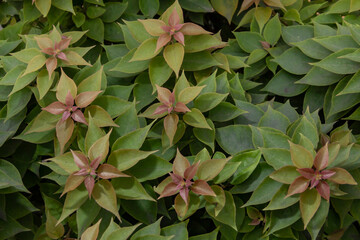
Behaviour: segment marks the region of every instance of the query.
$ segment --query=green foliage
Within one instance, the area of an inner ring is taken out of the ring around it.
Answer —
[[[317,1],[293,0],[177,0],[173,1],[153,0],[9,0],[0,2],[0,239],[129,239],[134,240],[169,239],[227,239],[359,239],[360,159],[360,6],[357,0]]]

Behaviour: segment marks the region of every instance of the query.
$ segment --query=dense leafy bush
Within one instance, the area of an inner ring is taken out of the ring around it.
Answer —
[[[165,0],[8,0],[0,2],[0,239],[129,239],[133,240],[170,239],[176,240],[237,239],[360,239],[360,106],[360,5],[358,0],[318,1],[288,0],[179,0],[174,2]]]

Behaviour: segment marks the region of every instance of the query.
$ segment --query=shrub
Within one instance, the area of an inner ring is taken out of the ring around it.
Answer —
[[[280,0],[178,0],[174,1],[144,0],[105,1],[101,0],[7,0],[0,4],[0,239],[143,239],[228,239],[360,239],[360,187],[360,144],[359,140],[360,102],[360,39],[359,2],[351,0],[326,1]]]

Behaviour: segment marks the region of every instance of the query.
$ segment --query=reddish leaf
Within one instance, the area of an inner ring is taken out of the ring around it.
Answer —
[[[74,104],[74,99],[70,91],[68,91],[68,92],[65,99],[65,104],[68,106],[73,106]]]
[[[174,111],[179,112],[180,112],[184,113],[192,111],[183,103],[179,102],[178,102],[175,107],[174,110]]]
[[[154,112],[153,115],[156,115],[166,113],[168,112],[168,106],[164,105],[161,105],[157,107]]]
[[[184,177],[184,173],[185,171],[190,165],[189,161],[180,153],[179,149],[177,149],[177,153],[175,158],[173,162],[173,172],[178,175],[182,177]]]
[[[94,159],[93,159],[90,164],[90,167],[93,169],[97,169],[101,161],[101,159],[102,158],[98,157]]]
[[[84,176],[74,175],[74,173],[67,178],[63,192],[60,197],[61,197],[68,192],[73,190],[77,188],[84,180],[86,177]]]
[[[346,171],[346,170],[342,168],[336,168],[332,168],[328,170],[332,171],[336,173],[327,180],[334,182],[338,184],[344,184],[357,185],[357,183],[353,178],[350,173]]]
[[[158,199],[169,196],[175,195],[179,190],[178,185],[172,182],[168,184],[167,184]]]
[[[173,113],[168,115],[164,118],[164,126],[165,132],[168,137],[170,142],[170,146],[172,145],[173,139],[175,135],[177,128],[177,126],[179,119],[178,115]]]
[[[95,181],[93,177],[91,176],[87,176],[84,181],[84,183],[89,195],[89,198],[91,198],[92,193],[95,183]]]
[[[62,113],[66,110],[66,106],[62,103],[58,101],[56,102],[54,102],[47,106],[47,107],[41,109],[44,110],[52,114],[57,115]]]
[[[311,180],[314,176],[315,172],[316,171],[311,168],[298,168],[300,169],[296,169],[301,175],[307,179]]]
[[[299,178],[298,176],[290,186],[289,185],[288,194],[287,193],[286,198],[292,195],[304,192],[308,187],[309,183],[309,180],[301,176]]]
[[[324,181],[320,181],[318,185],[317,184],[316,189],[321,196],[326,200],[329,201],[330,195],[330,188],[328,184]]]
[[[75,164],[81,169],[88,168],[89,166],[89,162],[87,158],[83,153],[71,150],[70,150],[73,156]]]
[[[322,179],[327,179],[336,174],[336,172],[329,170],[323,170],[322,172],[321,170],[321,175]]]
[[[71,38],[69,37],[67,37],[63,39],[59,42],[54,44],[56,45],[54,47],[56,50],[60,50],[61,51],[67,48],[68,48],[69,44],[70,46]]]
[[[314,165],[317,170],[320,171],[325,168],[327,167],[329,159],[328,144],[327,142],[317,153],[314,160]]]
[[[45,63],[46,64],[46,68],[49,74],[49,78],[50,78],[52,74],[57,67],[57,59],[55,57],[51,57],[47,59]]]
[[[244,0],[242,3],[241,8],[238,14],[239,14],[243,11],[247,10],[254,2],[254,0]]]
[[[125,174],[120,171],[115,167],[109,164],[102,164],[98,169],[97,175],[101,178],[104,179],[108,179],[120,177],[130,177],[130,176]]]
[[[181,32],[176,32],[174,35],[174,39],[178,42],[182,44],[184,47],[185,45],[184,38],[184,34]]]
[[[197,35],[206,34],[210,34],[212,33],[205,30],[201,27],[193,23],[185,23],[181,29],[179,30],[185,35]]]
[[[158,95],[157,97],[160,102],[168,106],[173,104],[172,98],[172,93],[167,89],[163,87],[156,85],[156,87]]]
[[[88,125],[88,124],[85,118],[83,112],[82,114],[81,110],[77,109],[79,110],[77,110],[71,114],[72,119],[77,122],[84,123],[82,124]]]
[[[187,168],[184,173],[184,177],[186,180],[190,180],[193,179],[196,174],[200,162],[196,162],[196,163]]]
[[[60,153],[63,153],[65,145],[70,139],[72,135],[74,128],[74,123],[72,119],[69,118],[65,121],[60,120],[56,125],[56,135],[60,145]]]
[[[84,108],[91,104],[102,91],[86,91],[88,92],[83,92],[77,95],[75,99],[76,106],[80,108]]]
[[[171,36],[169,34],[165,33],[163,34],[158,38],[156,47],[155,52],[159,51],[159,49],[160,49],[165,46],[165,45],[171,41]]]
[[[172,27],[178,25],[180,23],[180,19],[178,14],[176,10],[176,8],[174,8],[168,20],[168,25]]]
[[[137,20],[140,21],[142,23],[145,29],[150,35],[155,36],[160,36],[165,33],[162,27],[167,25],[162,21],[161,20],[153,19],[148,19],[146,20]]]
[[[192,186],[191,185],[191,189],[194,193],[202,195],[213,196],[215,197],[216,195],[214,191],[211,188],[206,181],[202,180],[196,180]]]
[[[186,205],[188,205],[189,197],[189,189],[187,188],[182,188],[179,193],[182,199],[185,201]]]
[[[54,46],[53,42],[49,37],[45,37],[35,36],[34,38],[36,41],[39,47],[42,51],[46,49],[53,48]],[[46,54],[48,54],[47,52]],[[50,53],[49,55],[51,55]]]

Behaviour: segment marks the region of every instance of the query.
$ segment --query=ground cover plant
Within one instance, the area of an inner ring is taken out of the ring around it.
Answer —
[[[8,0],[0,2],[0,239],[62,239],[105,240],[120,239],[141,240],[164,239],[182,240],[289,239],[360,239],[360,5],[358,0],[311,1],[295,0],[122,0]]]

